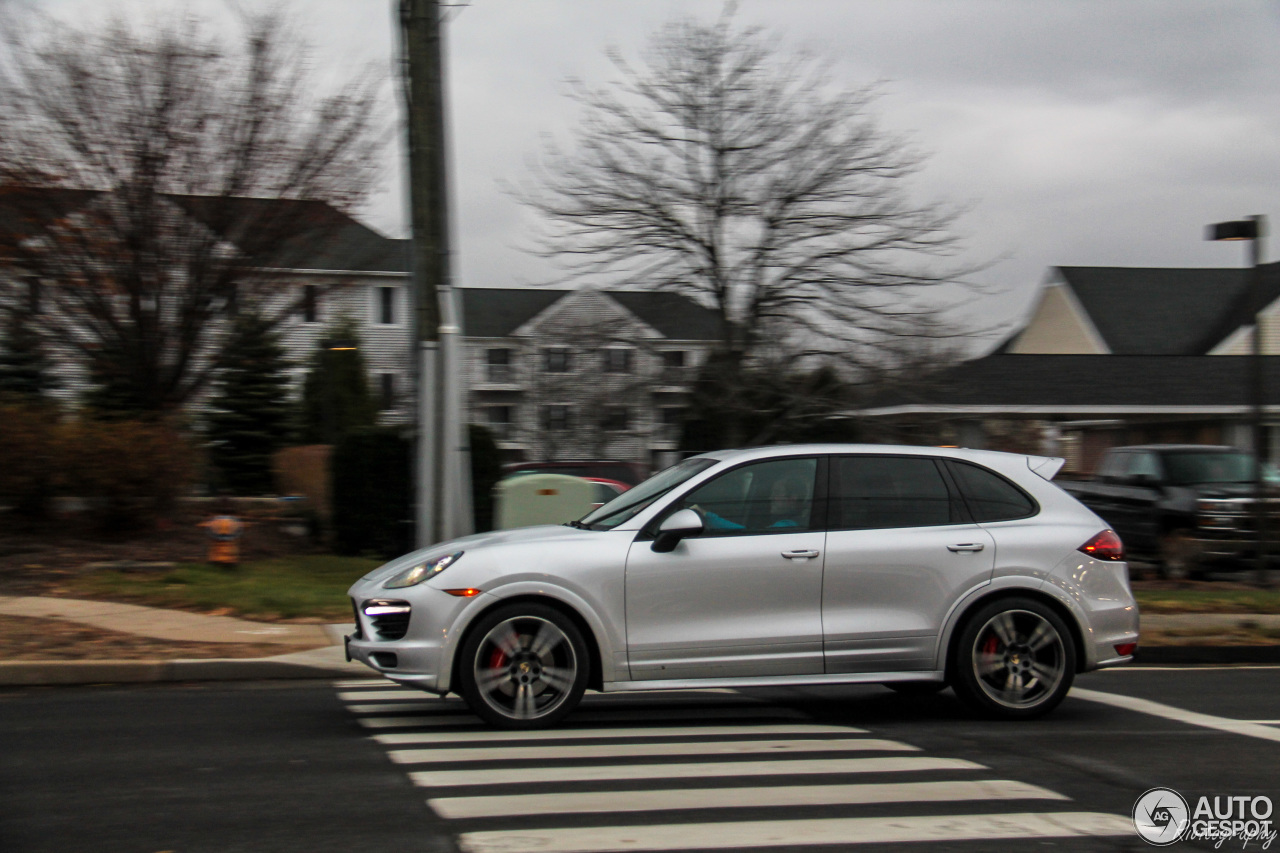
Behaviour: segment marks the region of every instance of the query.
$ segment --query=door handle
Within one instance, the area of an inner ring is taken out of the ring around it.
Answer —
[[[965,543],[963,544],[955,544],[947,546],[948,550],[954,552],[981,552],[985,546],[981,543]]]
[[[788,560],[805,560],[818,557],[820,552],[818,550],[804,549],[799,549],[786,552],[782,552],[782,556]]]

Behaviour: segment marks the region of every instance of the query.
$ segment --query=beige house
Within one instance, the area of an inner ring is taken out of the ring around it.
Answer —
[[[1269,459],[1280,461],[1280,287],[1280,263],[1261,266],[1261,286],[1255,303],[1250,270],[1084,267],[1056,267],[1048,273],[1026,323],[991,355],[961,365],[922,387],[877,401],[857,414],[895,424],[944,424],[951,438],[966,445],[1000,447],[1008,434],[1038,446],[1016,448],[1065,455],[1070,473],[1089,473],[1107,447],[1148,442],[1220,443],[1252,448],[1251,347],[1256,304],[1262,306],[1263,380]]]

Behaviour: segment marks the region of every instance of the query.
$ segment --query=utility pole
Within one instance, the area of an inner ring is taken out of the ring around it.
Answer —
[[[454,314],[450,264],[442,33],[439,0],[400,0],[404,94],[408,128],[412,287],[415,298],[414,358],[418,393],[415,468],[415,538],[418,549],[471,531],[468,456],[459,421],[462,409],[457,376],[459,326]]]
[[[1270,457],[1266,424],[1265,407],[1266,392],[1263,329],[1265,298],[1261,272],[1262,256],[1262,242],[1266,235],[1266,218],[1259,214],[1240,220],[1217,223],[1207,229],[1207,239],[1218,241],[1249,241],[1248,299],[1255,318],[1251,340],[1249,394],[1251,405],[1251,423],[1256,464],[1254,475],[1254,518],[1257,549],[1255,577],[1259,587],[1273,586],[1270,569],[1271,533],[1269,529],[1272,504],[1266,476],[1266,465]]]

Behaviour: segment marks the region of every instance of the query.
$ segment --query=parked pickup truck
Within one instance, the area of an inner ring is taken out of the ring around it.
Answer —
[[[1255,457],[1247,452],[1223,446],[1157,444],[1114,448],[1107,453],[1092,480],[1056,482],[1100,516],[1119,534],[1129,555],[1157,563],[1162,577],[1196,576],[1209,569],[1240,569],[1252,566],[1256,551]],[[1280,500],[1275,485],[1269,482],[1267,529],[1272,544],[1280,537]]]

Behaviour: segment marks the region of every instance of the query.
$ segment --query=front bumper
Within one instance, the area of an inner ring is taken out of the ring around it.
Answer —
[[[462,611],[471,599],[460,598],[425,586],[396,592],[405,593],[395,596],[378,585],[358,583],[348,592],[352,601],[357,630],[343,639],[348,660],[359,661],[389,679],[402,684],[442,695],[450,690],[446,678],[440,676],[449,669],[444,665],[455,649],[453,627]],[[392,602],[408,607],[408,612],[390,620],[369,614],[368,610],[377,611]]]
[[[1202,530],[1188,540],[1188,559],[1197,563],[1230,563],[1252,561],[1257,557],[1257,537],[1250,532],[1229,531],[1213,532]],[[1269,535],[1268,551],[1272,553],[1280,552],[1280,541],[1275,537],[1280,531],[1280,519]]]

